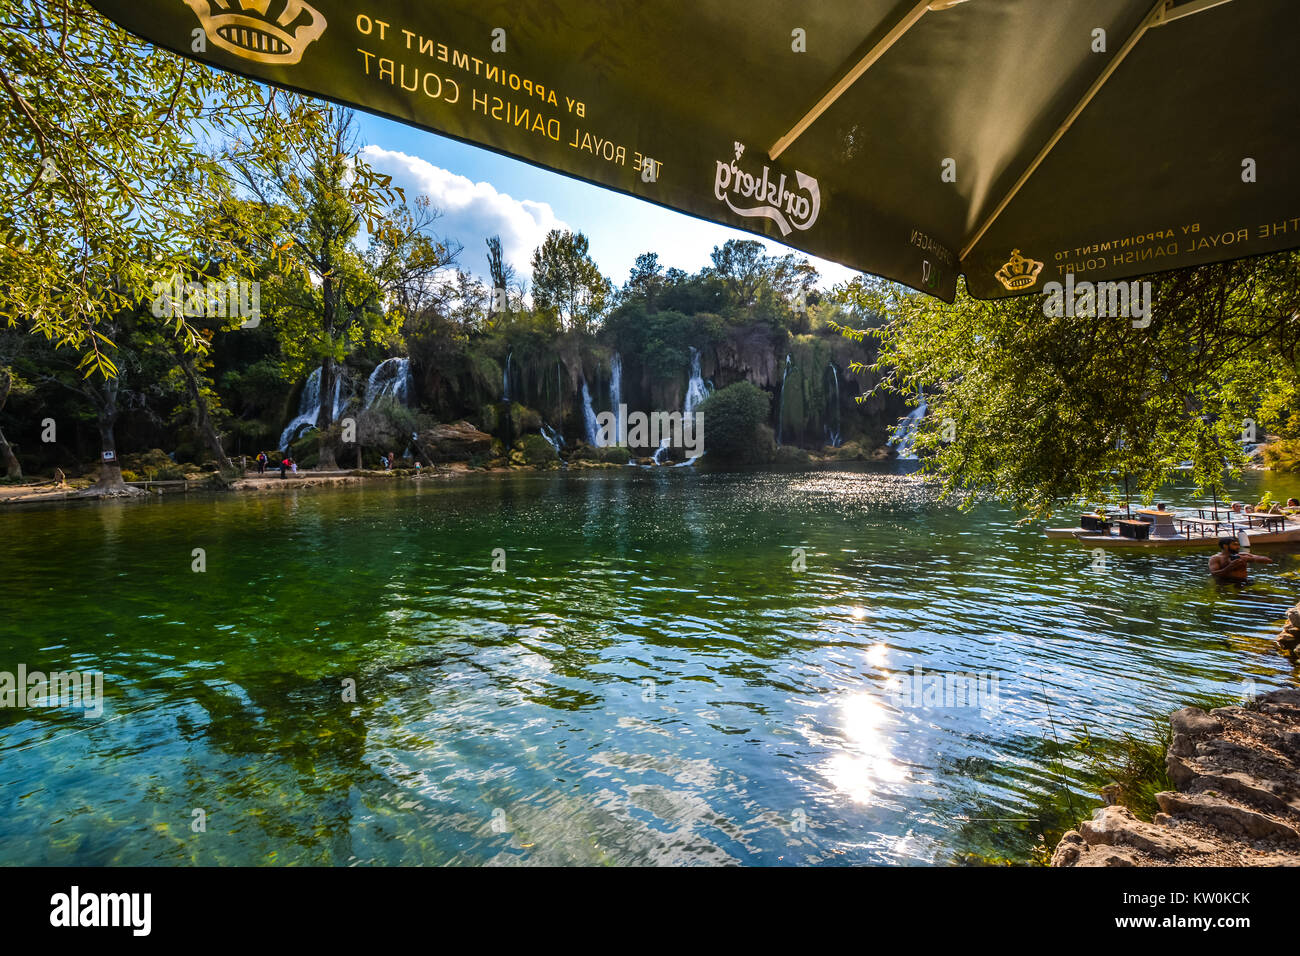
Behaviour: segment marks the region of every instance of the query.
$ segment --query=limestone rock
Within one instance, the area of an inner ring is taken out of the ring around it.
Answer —
[[[1184,794],[1166,791],[1156,794],[1156,799],[1163,812],[1173,815],[1185,815],[1196,819],[1211,827],[1238,833],[1250,839],[1272,839],[1300,845],[1300,831],[1280,820],[1265,814],[1237,806],[1221,798],[1207,794]]]
[[[1071,866],[1075,864],[1086,849],[1086,842],[1078,831],[1070,830],[1063,835],[1052,856],[1051,866],[1056,867]]]
[[[1170,717],[1170,723],[1174,734],[1182,734],[1193,740],[1202,737],[1220,733],[1223,729],[1222,723],[1199,708],[1193,707],[1187,707],[1174,712]]]
[[[1265,694],[1247,706],[1220,707],[1208,712],[1189,706],[1170,715],[1172,738],[1166,757],[1166,772],[1177,790],[1155,794],[1160,810],[1151,824],[1142,822],[1123,806],[1105,806],[1061,840],[1052,857],[1053,866],[1193,865],[1198,866],[1300,866],[1300,689],[1289,688]],[[1109,791],[1104,797],[1113,805],[1115,794]]]
[[[1181,855],[1214,852],[1212,845],[1180,833],[1168,826],[1159,826],[1139,820],[1127,808],[1118,805],[1099,808],[1091,820],[1081,824],[1079,831],[1088,845],[1127,846],[1151,855],[1168,859]]]
[[[492,447],[492,437],[466,422],[462,421],[457,423],[436,425],[419,434],[418,446],[429,462],[467,461],[477,456],[489,454]]]
[[[1197,778],[1197,772],[1191,764],[1175,753],[1172,746],[1166,755],[1166,771],[1171,781],[1178,790],[1185,790],[1191,782]]]

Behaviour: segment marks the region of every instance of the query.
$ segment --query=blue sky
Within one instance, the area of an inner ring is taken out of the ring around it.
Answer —
[[[705,222],[469,145],[359,112],[358,123],[369,163],[406,189],[408,200],[425,193],[444,214],[437,231],[464,244],[461,266],[482,277],[487,273],[484,239],[500,233],[507,259],[524,279],[529,275],[528,258],[550,228],[567,228],[587,234],[592,255],[603,273],[617,285],[623,284],[638,253],[656,251],[663,266],[694,272],[709,264],[710,250],[731,238],[759,238],[752,235]],[[809,257],[821,274],[824,288],[857,274],[840,265]],[[770,240],[761,239],[774,254],[795,251]]]

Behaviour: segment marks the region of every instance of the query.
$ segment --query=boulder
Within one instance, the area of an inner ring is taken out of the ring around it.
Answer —
[[[492,437],[462,420],[456,423],[436,425],[419,434],[417,445],[422,455],[430,462],[466,461],[489,453],[492,447]]]
[[[1130,847],[1140,852],[1165,859],[1172,859],[1179,856],[1210,853],[1215,849],[1213,845],[1176,831],[1172,827],[1143,822],[1135,817],[1131,811],[1121,805],[1100,807],[1094,814],[1092,819],[1081,824],[1079,831],[1085,841],[1091,846],[1105,845]]]
[[[1199,708],[1195,707],[1185,707],[1171,714],[1170,719],[1171,729],[1175,735],[1182,734],[1193,740],[1203,737],[1221,733],[1223,729],[1222,723]]]
[[[1191,817],[1211,828],[1238,833],[1249,839],[1271,839],[1293,844],[1300,844],[1300,832],[1288,824],[1269,815],[1241,807],[1209,794],[1187,794],[1171,792],[1156,793],[1156,799],[1162,811],[1169,814]]]
[[[1166,756],[1166,771],[1171,781],[1178,790],[1185,790],[1191,782],[1197,778],[1198,773],[1190,764],[1174,751],[1171,747]]]

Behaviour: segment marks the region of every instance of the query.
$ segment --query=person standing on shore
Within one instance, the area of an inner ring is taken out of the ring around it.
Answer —
[[[258,474],[261,475],[265,473],[268,457],[264,451],[259,451],[256,459],[258,470]]]
[[[1222,580],[1247,581],[1249,564],[1253,562],[1272,563],[1272,559],[1265,556],[1242,552],[1239,540],[1234,537],[1224,537],[1219,539],[1220,551],[1209,559],[1209,570],[1214,577]]]
[[[281,480],[285,480],[288,466],[288,456],[282,458],[280,464],[280,476]]]

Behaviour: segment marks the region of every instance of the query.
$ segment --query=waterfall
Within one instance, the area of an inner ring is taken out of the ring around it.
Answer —
[[[832,361],[828,365],[832,373],[833,385],[834,431],[828,422],[825,427],[828,445],[832,447],[838,447],[842,444],[840,398],[837,368]]]
[[[695,436],[695,415],[699,406],[708,396],[713,388],[702,379],[700,351],[691,346],[691,371],[683,407],[683,429],[690,429],[693,437]],[[664,438],[654,456],[654,464],[662,464],[662,456],[669,448],[669,438]],[[692,465],[704,455],[700,454],[678,463],[674,467],[686,467]]]
[[[913,446],[915,435],[921,421],[926,416],[927,406],[923,393],[918,385],[918,403],[899,424],[891,437],[889,444],[897,449],[897,457],[901,460],[918,460],[913,451]]]
[[[560,450],[564,445],[564,440],[560,433],[543,422],[540,427],[540,432],[543,437],[553,448],[558,454]]]
[[[701,370],[701,360],[699,350],[693,347],[689,350],[691,354],[691,373],[687,389],[684,405],[684,416],[692,416],[700,404],[708,395],[708,390],[702,377]]]
[[[364,409],[369,409],[379,400],[383,398],[391,399],[405,405],[409,403],[410,379],[409,359],[402,357],[393,357],[385,360],[377,365],[367,381]]]
[[[790,371],[791,361],[791,355],[787,354],[782,380],[780,397],[778,409],[778,426],[776,438],[776,443],[779,447],[782,441],[783,425],[783,412],[786,380]]]
[[[510,388],[510,376],[512,361],[512,350],[508,352],[503,374],[503,394],[502,401],[507,403],[511,401]]]
[[[621,356],[618,352],[614,352],[611,361],[611,376],[609,389],[610,401],[610,407],[616,417],[615,426],[615,435],[623,434],[624,424],[621,407],[622,403],[622,389],[621,385],[622,373],[622,365]]]
[[[582,390],[583,408],[587,441],[592,447],[602,447],[599,437],[599,427],[596,414],[593,409],[590,393],[585,378],[582,383]]]
[[[320,388],[321,368],[317,368],[309,376],[303,388],[299,404],[298,414],[286,427],[280,438],[280,449],[287,449],[302,430],[315,426],[319,415],[321,401]],[[344,371],[341,367],[336,369],[336,378],[333,402],[333,417],[336,421],[342,410],[342,388],[344,377]]]

